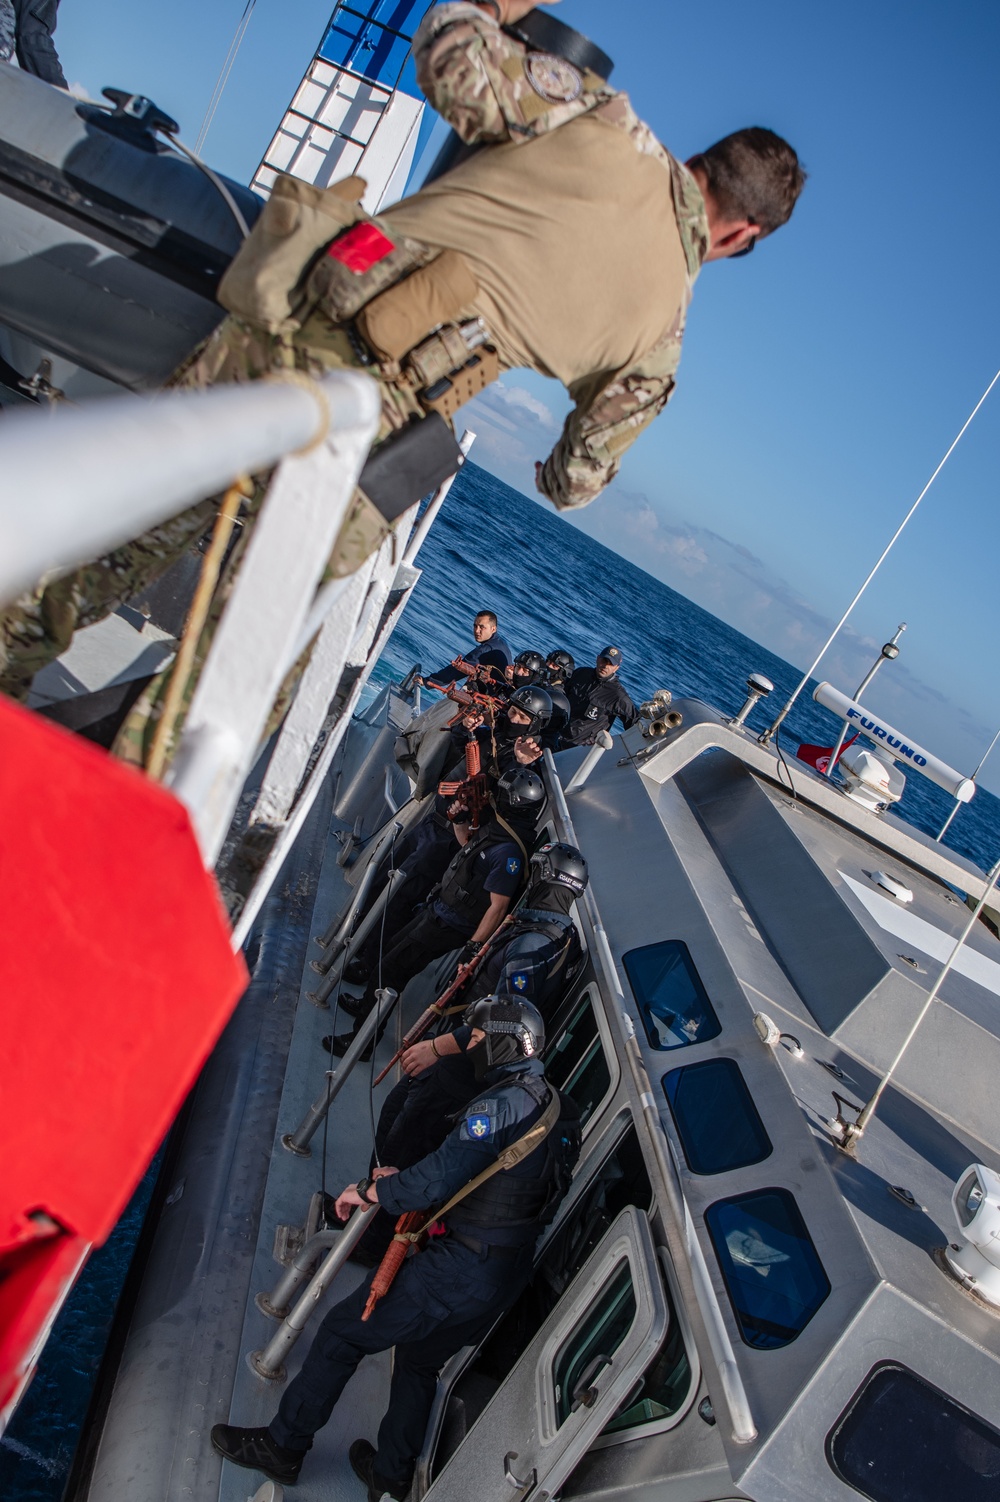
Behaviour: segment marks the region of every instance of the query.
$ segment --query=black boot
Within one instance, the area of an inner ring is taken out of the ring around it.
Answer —
[[[214,1449],[225,1458],[242,1467],[259,1471],[268,1478],[283,1485],[290,1486],[296,1484],[306,1452],[289,1449],[276,1444],[267,1428],[244,1428],[219,1423],[212,1428],[211,1441]]]
[[[324,1036],[322,1040],[322,1046],[328,1052],[338,1057],[344,1057],[355,1040],[356,1034],[352,1033]],[[359,1057],[362,1062],[369,1062],[372,1057],[374,1043],[370,1041]]]
[[[359,1438],[351,1444],[349,1451],[349,1461],[356,1475],[365,1483],[367,1490],[368,1502],[380,1502],[385,1495],[397,1502],[401,1502],[408,1490],[401,1492],[394,1491],[379,1477],[375,1467],[376,1451],[369,1441]]]

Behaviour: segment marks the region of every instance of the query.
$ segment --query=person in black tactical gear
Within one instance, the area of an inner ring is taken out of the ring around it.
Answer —
[[[388,941],[380,962],[373,967],[364,995],[356,1005],[353,1031],[323,1038],[323,1046],[335,1055],[343,1057],[364,1020],[375,1006],[377,988],[386,987],[400,993],[409,980],[434,959],[457,949],[474,954],[498,927],[522,885],[527,861],[526,849],[545,800],[545,788],[540,778],[525,768],[514,767],[495,784],[491,807],[483,812],[479,829],[472,831],[459,815],[452,824],[461,847],[454,855],[437,887],[431,892],[425,905]]]
[[[559,748],[562,733],[567,727],[571,718],[571,705],[565,689],[566,682],[575,669],[575,662],[571,655],[563,649],[556,649],[548,654],[545,666],[544,685],[552,702],[552,716],[543,741],[554,750]]]
[[[611,645],[600,651],[594,668],[577,668],[565,686],[571,707],[571,721],[561,735],[560,748],[594,744],[601,731],[607,731],[617,717],[626,730],[639,721],[640,711],[616,678],[623,658],[620,649]]]
[[[538,651],[530,649],[522,652],[514,659],[509,677],[510,681],[515,689],[532,684],[544,682],[544,659]]]
[[[299,1374],[288,1384],[274,1419],[265,1429],[219,1424],[210,1431],[213,1448],[224,1457],[284,1485],[294,1485],[316,1432],[327,1422],[342,1391],[365,1355],[395,1347],[389,1402],[374,1446],[360,1438],[349,1447],[350,1464],[367,1487],[369,1500],[405,1498],[423,1441],[441,1366],[463,1346],[479,1344],[498,1317],[513,1305],[531,1277],[534,1244],[569,1188],[580,1145],[580,1118],[571,1100],[562,1101],[546,1081],[538,1055],[544,1043],[544,1024],[535,1006],[510,996],[476,1002],[466,1016],[478,1039],[472,1050],[482,1088],[438,1150],[408,1168],[387,1167],[343,1190],[336,1202],[338,1216],[345,1221],[354,1208],[378,1203],[394,1217],[408,1211],[426,1211],[430,1220],[443,1205],[446,1234],[431,1238],[425,1250],[408,1258],[366,1322],[362,1317],[370,1290],[370,1279],[329,1311],[319,1328]],[[496,1172],[500,1152],[513,1150],[520,1160]],[[469,1193],[462,1193],[476,1177],[492,1167],[493,1174]]]
[[[475,645],[470,651],[460,654],[463,661],[481,668],[493,670],[487,676],[502,682],[506,682],[506,671],[512,663],[511,648],[498,631],[497,617],[493,611],[481,611],[476,615],[473,625]],[[416,681],[429,686],[446,688],[466,676],[450,663]]]
[[[571,981],[581,958],[581,946],[571,910],[588,885],[588,866],[580,851],[572,845],[551,843],[543,845],[530,859],[527,891],[512,920],[488,941],[490,953],[467,986],[467,1007],[494,993],[507,993],[532,1002],[547,1021]],[[391,1162],[402,1168],[435,1150],[448,1134],[455,1112],[475,1094],[476,1081],[470,1044],[473,1029],[445,1015],[436,1036],[414,1042],[402,1057],[403,1079],[391,1090],[382,1107],[376,1132],[374,1162]],[[351,1259],[369,1266],[377,1262],[391,1239],[393,1224],[388,1216],[379,1216],[367,1230]]]
[[[461,776],[461,762],[467,741],[473,737],[479,742],[482,766],[496,776],[515,763],[528,767],[543,755],[542,734],[551,719],[552,703],[547,690],[535,685],[526,685],[512,691],[505,707],[497,716],[492,727],[484,721],[483,715],[477,710],[464,717],[452,727],[451,735],[455,753],[455,764],[452,775]]]

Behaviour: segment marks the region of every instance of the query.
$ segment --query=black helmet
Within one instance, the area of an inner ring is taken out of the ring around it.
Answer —
[[[463,1016],[464,1023],[486,1034],[485,1046],[490,1068],[537,1056],[545,1045],[545,1031],[543,1018],[535,1005],[511,995],[495,994],[479,1000],[468,1007]]]
[[[545,661],[540,653],[534,650],[524,650],[514,660],[514,666],[521,666],[534,675],[540,674],[545,666]]]
[[[522,733],[533,735],[544,729],[551,719],[553,707],[550,695],[539,686],[531,684],[515,690],[508,700],[507,709],[514,708],[529,716],[531,722]]]
[[[587,863],[581,852],[574,846],[562,843],[545,843],[531,856],[530,863],[537,880],[566,887],[580,897],[588,885],[589,876]]]
[[[514,764],[503,773],[496,783],[497,802],[503,811],[519,811],[538,806],[544,802],[546,796],[544,784],[539,776],[528,768]]]
[[[571,676],[575,669],[575,661],[569,652],[563,649],[556,649],[548,654],[546,665],[549,671],[549,678],[563,680]]]

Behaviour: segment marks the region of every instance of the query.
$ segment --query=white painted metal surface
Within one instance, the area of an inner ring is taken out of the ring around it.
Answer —
[[[43,577],[52,577],[112,549],[232,482],[239,474],[261,471],[312,440],[327,417],[315,395],[301,386],[274,382],[261,382],[202,391],[108,398],[74,408],[8,413],[0,437],[0,471],[4,479],[5,500],[0,521],[0,602],[12,600]],[[345,453],[366,452],[377,423],[378,399],[376,384],[363,375],[346,372],[328,376],[321,384],[330,409],[330,432]]]
[[[367,408],[358,403],[355,421],[310,453],[285,460],[274,477],[190,708],[184,734],[168,782],[189,808],[207,865],[215,863],[254,753],[346,511],[378,424],[378,398],[372,383],[361,384]]]

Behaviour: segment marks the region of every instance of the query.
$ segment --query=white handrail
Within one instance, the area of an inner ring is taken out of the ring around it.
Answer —
[[[363,458],[375,433],[379,412],[378,388],[370,378],[355,372],[336,372],[316,383],[319,390],[277,381],[261,381],[198,391],[112,397],[71,408],[5,414],[0,435],[0,470],[4,496],[0,517],[0,603],[8,602],[44,577],[52,577],[104,553],[227,486],[238,474],[262,471],[326,432],[331,438],[353,439]]]

